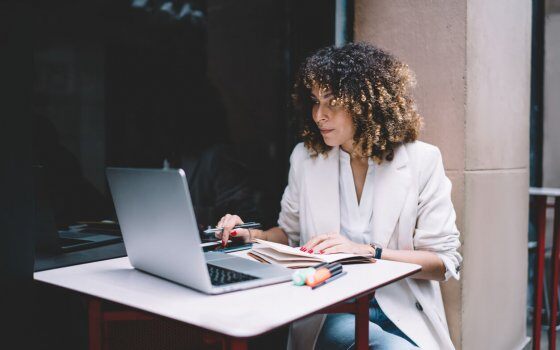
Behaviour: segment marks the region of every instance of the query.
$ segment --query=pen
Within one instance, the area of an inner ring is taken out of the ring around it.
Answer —
[[[331,263],[324,267],[327,268],[330,272],[331,270],[331,273],[335,270],[343,268],[341,267],[343,266],[339,263]]]
[[[323,263],[320,263],[316,265],[312,266],[315,269],[317,269],[321,267],[329,265],[329,263],[325,262],[321,262]]]
[[[328,278],[327,276],[332,276],[338,273],[342,270],[342,265],[338,263],[333,263],[323,262],[308,268],[295,271],[292,275],[292,280],[294,285],[300,286],[305,285],[308,278],[313,281],[309,283],[320,283],[314,280],[315,274],[317,270],[323,270],[319,273],[323,275],[323,278]],[[326,275],[324,274],[328,269],[328,274]]]
[[[320,268],[316,270],[314,274],[308,275],[305,281],[307,285],[312,287],[321,283],[335,275],[340,273],[342,270],[342,264],[333,264],[335,265]]]
[[[261,227],[261,224],[260,223],[252,222],[248,222],[246,223],[245,223],[237,225],[234,226],[233,229],[242,228],[257,228]],[[217,227],[215,228],[210,228],[206,230],[202,231],[207,234],[216,232],[223,231],[223,227]]]
[[[337,274],[333,276],[319,284],[314,286],[311,288],[312,290],[317,288],[323,285],[333,281],[334,280],[339,278],[347,274],[347,272],[345,271],[342,272]]]

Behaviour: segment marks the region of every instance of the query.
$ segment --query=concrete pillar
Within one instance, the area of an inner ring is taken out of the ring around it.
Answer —
[[[560,140],[557,136],[560,132],[560,99],[557,97],[560,90],[560,0],[550,2],[545,19],[545,45],[544,90],[544,115],[543,138],[543,186],[560,188]]]
[[[462,235],[464,261],[461,281],[442,283],[450,333],[457,349],[519,349],[526,345],[527,232],[528,222],[528,191],[531,3],[527,0],[431,0],[406,1],[402,0],[355,0],[355,41],[367,41],[386,49],[408,63],[417,76],[416,99],[426,124],[420,139],[438,146],[442,152],[447,173],[453,183],[453,200],[458,216],[458,225]]]

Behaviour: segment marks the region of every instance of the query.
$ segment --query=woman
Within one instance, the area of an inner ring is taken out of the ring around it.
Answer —
[[[413,82],[412,74],[408,67],[386,52],[365,43],[352,43],[339,48],[331,47],[320,50],[305,61],[296,80],[293,101],[301,114],[303,143],[298,144],[292,153],[288,184],[282,198],[278,226],[265,231],[237,229],[232,231],[232,226],[242,223],[241,217],[227,214],[217,224],[224,229],[221,237],[225,243],[230,235],[242,237],[247,241],[258,238],[297,246],[311,254],[327,254],[340,252],[372,255],[389,260],[419,264],[423,270],[411,278],[394,283],[378,290],[370,306],[370,346],[375,349],[405,349],[418,347],[428,349],[452,349],[453,345],[450,340],[438,281],[459,277],[458,271],[462,259],[457,250],[460,245],[450,193],[452,185],[445,175],[440,152],[436,147],[416,140],[422,122],[409,92]],[[294,348],[349,349],[354,343],[354,318],[347,314],[332,314],[327,316],[314,316],[292,324],[289,345]]]

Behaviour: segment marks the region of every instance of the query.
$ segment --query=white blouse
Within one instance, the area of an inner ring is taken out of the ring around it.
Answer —
[[[339,158],[339,183],[340,205],[340,233],[355,242],[365,244],[373,243],[377,245],[380,245],[373,232],[372,217],[373,219],[373,199],[375,195],[373,187],[374,169],[375,169],[373,160],[368,159],[368,168],[360,202],[358,203],[350,161],[351,161],[350,155],[340,147]],[[396,249],[396,241],[392,236],[386,247],[392,249]]]
[[[355,242],[364,244],[375,243],[372,230],[373,204],[373,188],[374,164],[372,160],[368,158],[368,168],[360,202],[358,202],[351,165],[351,159],[349,154],[340,148],[339,157],[339,183],[340,205],[340,233]]]

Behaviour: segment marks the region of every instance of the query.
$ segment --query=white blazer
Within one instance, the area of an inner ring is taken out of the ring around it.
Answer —
[[[372,231],[376,237],[376,242],[385,248],[392,237],[400,250],[422,250],[434,252],[441,258],[447,269],[446,278],[459,278],[459,269],[462,258],[457,250],[460,246],[459,235],[455,222],[456,217],[451,198],[451,184],[445,173],[439,148],[418,141],[397,146],[393,160],[375,164]],[[322,155],[313,158],[301,142],[295,148],[290,158],[289,181],[282,198],[278,224],[287,233],[291,245],[303,244],[318,234],[340,231],[339,164],[339,147],[333,147],[326,156]],[[450,339],[439,284],[435,281],[408,278],[377,290],[375,296],[380,306],[389,318],[422,349],[455,349]],[[288,349],[313,349],[324,319],[324,315],[317,315],[292,323],[290,331]]]

